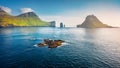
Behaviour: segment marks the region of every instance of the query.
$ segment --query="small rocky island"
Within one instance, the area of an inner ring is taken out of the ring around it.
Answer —
[[[85,20],[82,24],[77,25],[77,27],[86,28],[113,28],[113,27],[103,23],[95,16],[93,15],[88,15]]]
[[[63,42],[66,42],[62,40],[54,40],[48,39],[44,39],[44,42],[40,43],[39,43],[36,45],[40,47],[43,46],[48,46],[48,48],[55,48],[62,45]]]

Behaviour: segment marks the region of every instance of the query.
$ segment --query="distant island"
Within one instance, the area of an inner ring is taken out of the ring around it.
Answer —
[[[92,15],[88,15],[85,20],[82,24],[77,25],[77,27],[86,28],[111,28],[113,27],[106,24],[103,24],[96,16]]]
[[[56,27],[56,22],[55,21],[47,22],[42,20],[37,16],[35,12],[29,12],[25,13],[15,16],[11,15],[6,12],[1,8],[0,9],[0,27],[20,27],[33,26],[48,27]],[[106,24],[103,24],[96,16],[92,15],[88,15],[83,23],[76,26],[79,28],[79,27],[84,28],[111,28],[113,27]],[[60,27],[63,27],[63,23],[60,23]],[[65,28],[65,25],[64,26]]]
[[[3,10],[2,9],[1,7],[0,10],[0,27],[17,27],[30,26],[35,26],[48,27],[55,27],[55,21],[54,23],[42,21],[34,12],[30,12],[21,14],[17,16],[13,16],[9,14]],[[51,26],[51,24],[52,24],[52,25]]]

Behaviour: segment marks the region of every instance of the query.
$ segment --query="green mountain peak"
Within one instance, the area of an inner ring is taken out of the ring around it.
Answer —
[[[24,13],[17,16],[13,16],[7,13],[3,10],[2,9],[1,7],[0,10],[0,27],[10,27],[23,26],[47,26],[45,27],[50,26],[50,23],[48,22],[43,21],[37,16],[38,15],[33,12]]]
[[[96,16],[92,15],[88,15],[83,23],[79,25],[77,25],[77,27],[88,28],[109,28],[112,27],[105,24],[102,23]]]

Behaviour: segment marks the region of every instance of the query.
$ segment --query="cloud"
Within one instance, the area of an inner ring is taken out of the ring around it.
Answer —
[[[30,12],[34,12],[34,10],[30,8],[21,8],[21,12],[24,13]]]
[[[10,8],[2,6],[0,6],[1,9],[10,14],[11,14],[12,10]]]

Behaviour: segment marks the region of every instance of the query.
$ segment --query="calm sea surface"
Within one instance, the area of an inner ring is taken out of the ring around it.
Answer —
[[[24,27],[20,28],[0,28],[0,68],[120,68],[120,28],[100,28],[94,29],[74,28],[59,28],[31,27]],[[63,45],[56,48],[53,48],[51,49],[46,46],[44,47],[37,47],[34,45],[41,42],[45,39],[60,39],[66,41]]]

